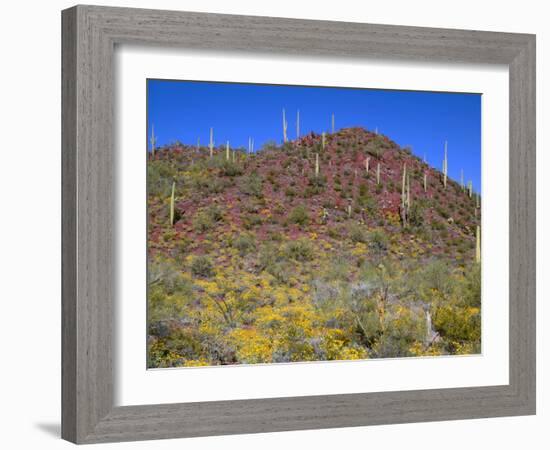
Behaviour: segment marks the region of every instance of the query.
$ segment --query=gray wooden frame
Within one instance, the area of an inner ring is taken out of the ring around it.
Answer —
[[[88,6],[75,6],[62,13],[62,339],[62,438],[78,443],[86,443],[357,426],[365,425],[535,414],[535,39],[533,35],[226,15]],[[114,209],[113,78],[113,55],[115,44],[134,43],[176,47],[276,54],[298,54],[337,58],[364,58],[369,57],[429,61],[504,64],[509,67],[510,97],[510,343],[510,379],[508,385],[483,387],[279,398],[271,399],[114,407],[112,355],[114,297],[113,225]]]

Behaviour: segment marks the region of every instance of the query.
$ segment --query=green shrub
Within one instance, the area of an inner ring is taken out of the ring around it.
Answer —
[[[192,225],[195,231],[199,233],[202,233],[209,230],[213,228],[214,222],[210,217],[210,216],[203,211],[202,211],[194,215],[192,222]]]
[[[237,249],[242,257],[243,256],[252,251],[256,247],[256,243],[254,238],[251,234],[245,233],[241,233],[233,242],[233,247]]]
[[[314,256],[314,247],[308,239],[304,238],[301,238],[294,241],[289,242],[285,248],[285,253],[288,257],[298,261],[311,261]]]
[[[376,231],[371,232],[369,236],[369,247],[376,253],[382,253],[386,252],[388,248],[389,240],[387,236],[383,231],[379,230],[374,230]]]
[[[261,177],[257,173],[253,173],[248,176],[243,178],[241,181],[240,186],[242,192],[248,195],[254,196],[260,198],[263,196],[263,183]]]
[[[310,218],[309,217],[308,211],[304,205],[299,205],[293,209],[290,213],[288,218],[290,222],[298,225],[303,226],[309,223]]]
[[[220,165],[221,174],[229,177],[233,177],[241,175],[243,171],[242,167],[238,164],[231,161],[224,160]]]
[[[355,224],[350,227],[349,232],[349,236],[352,241],[356,243],[366,243],[368,240],[368,236],[366,231],[364,227],[356,224]]]
[[[193,275],[200,277],[209,277],[213,275],[213,267],[212,263],[209,258],[205,256],[200,255],[194,257],[191,264],[191,271]]]

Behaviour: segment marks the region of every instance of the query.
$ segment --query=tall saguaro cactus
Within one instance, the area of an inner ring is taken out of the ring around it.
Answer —
[[[230,159],[229,142],[230,141],[226,141],[226,161],[229,161]]]
[[[321,142],[322,144],[322,148],[324,151],[326,144],[326,133],[324,132],[322,132],[322,140],[321,138],[322,142]]]
[[[401,217],[403,226],[407,226],[407,217],[408,203],[410,199],[410,191],[408,179],[407,174],[407,168],[405,162],[403,166],[402,177],[401,202]]]
[[[472,198],[473,190],[472,182],[471,179],[468,183],[468,192],[469,198]]]
[[[461,169],[461,188],[464,193],[465,186],[464,183],[464,176],[463,169]]]
[[[300,135],[300,112],[298,108],[297,112],[296,121],[296,138],[299,139]]]
[[[443,181],[444,187],[446,190],[447,184],[448,167],[447,150],[447,141],[445,141],[444,151],[443,170]]]
[[[283,134],[283,142],[286,143],[287,141],[287,134],[288,122],[287,124],[285,109],[283,108],[282,112],[282,116]]]
[[[331,122],[331,131],[334,135],[335,132],[335,117],[334,113],[332,113]]]
[[[174,225],[175,213],[175,181],[173,181],[172,186],[170,201],[170,225],[172,226]]]
[[[211,126],[210,131],[210,139],[209,144],[210,158],[214,157],[213,156],[214,140],[213,133],[213,129]]]
[[[380,183],[380,163],[378,162],[377,166],[376,175],[377,185],[381,184]]]
[[[424,191],[426,194],[427,190],[427,172],[425,172],[424,175],[423,181]]]
[[[150,141],[151,145],[151,150],[153,158],[155,157],[156,145],[157,140],[155,135],[154,132],[154,124],[152,125]]]
[[[319,177],[319,155],[317,152],[315,155],[315,176],[316,178]]]
[[[365,160],[365,169],[367,175],[369,173],[369,169],[370,157],[367,157]]]
[[[481,261],[481,242],[480,227],[479,224],[476,228],[476,253],[475,255],[476,259],[476,263],[478,263],[478,265]]]

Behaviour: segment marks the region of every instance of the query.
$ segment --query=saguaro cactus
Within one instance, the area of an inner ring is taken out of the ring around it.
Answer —
[[[172,186],[170,201],[170,225],[172,226],[174,225],[175,213],[175,181],[173,181]]]
[[[287,134],[288,122],[287,124],[285,109],[283,108],[282,112],[282,116],[283,134],[283,142],[286,143],[287,141]]]
[[[461,169],[461,188],[463,192],[465,187],[464,184],[464,178],[463,169]]]
[[[348,204],[347,208],[348,218],[351,218],[352,211],[352,207],[351,204],[352,203]]]
[[[317,152],[315,155],[315,177],[318,177],[319,175],[319,155]]]
[[[443,181],[444,187],[446,190],[447,184],[448,164],[447,153],[447,141],[445,141],[444,151],[443,170]]]
[[[335,117],[334,113],[332,113],[331,122],[331,127],[332,133],[335,133]]]
[[[325,149],[326,141],[326,133],[324,132],[322,132],[322,147],[323,151]]]
[[[151,145],[151,149],[153,158],[155,157],[156,143],[157,140],[155,135],[154,132],[154,124],[152,125],[150,141]]]
[[[424,175],[423,184],[424,188],[424,192],[427,192],[427,172],[425,172]]]
[[[296,123],[296,134],[297,140],[300,136],[300,112],[301,111],[297,110]]]
[[[475,255],[476,259],[476,263],[478,263],[478,265],[481,261],[481,239],[480,232],[480,228],[479,224],[476,228],[476,253]]]
[[[365,160],[365,170],[368,175],[369,169],[369,167],[370,157],[367,157]]]
[[[381,184],[380,183],[380,164],[378,161],[376,175],[377,185]]]
[[[407,207],[409,195],[409,192],[407,188],[407,168],[405,162],[403,166],[402,177],[401,202],[401,217],[403,226],[407,226]]]
[[[468,183],[468,192],[469,198],[471,198],[473,193],[473,188],[471,179]]]
[[[210,131],[210,139],[209,143],[210,157],[211,159],[213,156],[214,141],[213,134],[213,129],[211,126]]]
[[[229,161],[230,159],[229,142],[230,141],[226,141],[226,161]]]

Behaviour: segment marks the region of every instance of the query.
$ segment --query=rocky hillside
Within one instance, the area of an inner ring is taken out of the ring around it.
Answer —
[[[245,149],[221,146],[212,150],[177,144],[158,149],[148,160],[149,364],[153,367],[358,358],[468,353],[479,351],[479,253],[477,249],[480,218],[480,197],[431,166],[387,137],[361,128],[351,128],[325,135],[311,134],[281,146],[267,144],[257,154],[248,154]],[[457,328],[455,321],[465,322]]]

